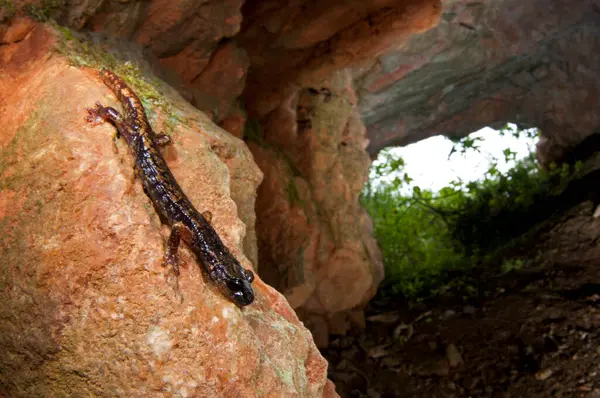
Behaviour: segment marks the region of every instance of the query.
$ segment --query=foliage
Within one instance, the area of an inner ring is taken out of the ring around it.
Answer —
[[[459,290],[466,296],[477,294],[477,289],[466,275],[494,251],[521,235],[552,212],[553,200],[562,192],[573,175],[573,168],[566,165],[547,172],[539,169],[532,153],[524,159],[516,160],[516,153],[507,148],[503,153],[506,161],[515,165],[508,172],[500,173],[497,161],[492,161],[482,180],[469,182],[454,181],[437,193],[414,186],[410,194],[399,193],[413,181],[404,171],[404,161],[389,150],[382,154],[383,162],[376,163],[372,168],[370,178],[362,193],[362,203],[372,218],[375,234],[382,251],[386,273],[381,292],[387,295],[401,294],[410,299],[417,299],[437,294],[450,288]],[[449,156],[479,149],[479,138],[464,137],[460,139],[452,139],[454,146]],[[538,132],[534,129],[525,129],[507,127],[500,130],[500,134],[510,134],[516,137],[526,136],[532,139]],[[498,264],[498,274],[522,267],[522,260],[507,260]],[[389,182],[383,184],[377,180],[392,175],[397,176]],[[451,279],[458,274],[463,275],[462,279]]]
[[[452,231],[453,239],[462,245],[468,254],[484,254],[507,243],[512,239],[524,233],[530,228],[548,216],[548,205],[555,202],[551,199],[557,197],[564,189],[572,174],[572,170],[568,165],[545,172],[537,167],[533,154],[523,159],[515,162],[515,166],[504,174],[500,173],[493,162],[483,180],[466,184],[465,188],[468,194],[462,207],[453,213],[449,219],[449,227]]]
[[[39,22],[45,22],[49,20],[54,12],[64,7],[68,4],[66,0],[42,0],[41,4],[37,5],[33,4],[27,4],[23,7],[23,11]]]
[[[454,269],[464,267],[462,252],[455,249],[452,243],[450,232],[445,223],[444,216],[436,207],[443,207],[442,203],[453,200],[443,197],[434,197],[432,192],[415,189],[412,196],[399,195],[396,188],[391,184],[364,194],[362,199],[363,204],[373,220],[375,234],[381,248],[386,270],[386,277],[382,289],[389,294],[402,294],[410,298],[414,298],[430,294],[432,287],[439,285],[444,279],[445,275]]]
[[[14,3],[10,0],[0,0],[0,22],[11,19],[15,14],[15,12],[16,12]]]
[[[261,147],[265,146],[264,134],[260,123],[256,120],[249,117],[246,120],[244,127],[244,139],[254,142]]]

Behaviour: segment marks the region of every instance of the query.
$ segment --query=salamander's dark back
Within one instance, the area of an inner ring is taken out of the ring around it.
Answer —
[[[111,71],[103,69],[100,73],[104,82],[119,99],[124,108],[125,116],[121,116],[115,109],[97,104],[95,109],[88,109],[90,116],[87,120],[94,121],[100,118],[113,122],[122,136],[126,139],[134,156],[136,172],[140,178],[145,192],[151,199],[162,220],[172,227],[164,261],[164,265],[172,265],[176,273],[179,274],[177,250],[180,239],[184,240],[195,254],[210,277],[217,285],[223,293],[239,306],[249,305],[254,299],[254,293],[251,284],[253,280],[253,273],[243,268],[223,243],[214,229],[202,214],[198,212],[177,183],[159,150],[158,145],[167,137],[154,133],[146,117],[144,109],[138,97],[125,82]]]

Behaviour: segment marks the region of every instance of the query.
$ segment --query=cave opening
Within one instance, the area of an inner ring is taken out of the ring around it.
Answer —
[[[456,180],[468,182],[482,179],[493,163],[500,172],[505,172],[512,167],[517,159],[521,159],[535,152],[535,147],[539,139],[539,130],[535,128],[527,129],[519,129],[516,124],[508,123],[504,128],[498,129],[486,127],[472,133],[461,139],[454,139],[443,136],[436,136],[402,147],[393,147],[383,150],[374,161],[370,174],[371,183],[388,183],[406,173],[412,180],[410,184],[406,184],[401,187],[402,192],[409,193],[414,186],[438,191]],[[404,165],[402,169],[385,175],[378,175],[376,171],[378,166],[383,165],[390,154],[402,158]]]
[[[374,224],[374,231],[382,252],[386,276],[381,285],[380,295],[400,295],[410,301],[427,299],[454,285],[453,278],[474,267],[483,254],[504,244],[526,230],[526,226],[516,228],[510,224],[516,218],[521,220],[523,215],[544,192],[539,187],[546,179],[535,159],[535,146],[539,139],[539,129],[522,129],[513,124],[508,124],[499,130],[485,128],[462,138],[433,137],[401,148],[390,148],[382,151],[372,165],[361,199]],[[465,294],[471,295],[475,289],[467,285]],[[531,219],[530,224],[538,222],[538,218]]]
[[[458,396],[511,396],[510,391],[529,391],[527,396],[542,396],[528,386],[529,380],[545,381],[556,377],[564,381],[577,372],[570,362],[561,360],[597,351],[597,333],[589,340],[589,331],[580,333],[571,327],[576,313],[589,328],[598,300],[597,236],[600,230],[597,159],[593,136],[549,163],[539,162],[540,131],[510,124],[501,130],[484,129],[461,139],[434,137],[406,147],[383,150],[374,162],[361,197],[362,203],[373,220],[374,232],[382,252],[386,275],[377,294],[367,307],[364,330],[333,337],[328,347],[322,351],[331,364],[329,375],[343,396],[372,391],[383,397]],[[565,372],[555,376],[553,369],[559,362]]]

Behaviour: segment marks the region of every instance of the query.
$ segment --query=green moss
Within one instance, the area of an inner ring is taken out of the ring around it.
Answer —
[[[288,154],[282,150],[276,149],[278,153],[285,161],[289,167],[295,177],[303,177],[302,174]]]
[[[61,34],[61,39],[65,41],[70,41],[75,40],[75,38],[69,28],[62,26],[52,21],[51,23],[54,28]]]
[[[512,258],[514,259],[505,259],[501,267],[501,272],[504,274],[508,273],[512,271],[517,271],[523,268],[525,264],[525,263],[522,259],[516,258]]]
[[[0,22],[7,20],[13,17],[15,14],[16,9],[14,4],[9,0],[0,0]]]
[[[59,35],[58,51],[67,58],[70,64],[77,67],[87,67],[97,69],[106,68],[111,70],[123,79],[135,92],[140,99],[145,109],[149,121],[154,122],[157,118],[156,109],[160,109],[161,113],[165,115],[165,133],[171,135],[178,124],[188,125],[187,121],[181,117],[180,112],[169,102],[165,98],[159,88],[163,84],[157,79],[149,80],[138,66],[132,62],[120,59],[112,53],[98,44],[93,43],[87,40],[78,38],[78,34],[73,33],[70,29],[51,22]]]
[[[287,195],[288,193],[288,200],[292,206],[299,204],[304,207],[304,202],[301,198],[297,186],[293,177],[292,177],[288,179],[288,183],[286,187]]]
[[[260,146],[265,148],[266,144],[262,128],[259,122],[257,120],[247,117],[244,127],[244,139],[254,142]]]
[[[244,128],[244,140],[251,141],[263,148],[268,149],[276,156],[286,164],[289,170],[288,174],[289,178],[285,188],[287,192],[289,203],[293,206],[297,204],[305,208],[305,202],[301,197],[295,181],[296,177],[304,178],[295,163],[285,150],[267,142],[264,137],[264,133],[260,124],[257,120],[247,117]],[[243,111],[244,109],[244,104],[240,99],[238,104]]]
[[[167,114],[167,116],[165,124],[165,128],[166,132],[170,133],[174,131],[176,127],[177,126],[183,124],[189,126],[189,125],[188,121],[187,121],[182,118],[180,113],[172,108],[169,109],[170,113]]]
[[[60,9],[67,5],[67,0],[42,0],[41,4],[37,5],[31,4],[27,4],[23,7],[23,11],[29,15],[36,20],[42,22],[48,21],[55,12]]]

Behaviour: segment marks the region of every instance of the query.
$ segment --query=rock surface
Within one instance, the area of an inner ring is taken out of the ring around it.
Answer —
[[[233,42],[226,40],[238,33],[242,20],[241,10],[242,0],[192,2],[188,1],[154,0],[149,2],[145,1],[110,2],[99,9],[87,14],[85,27],[132,41],[144,48],[149,55],[170,72],[169,77],[181,83],[180,87],[185,89],[190,102],[218,120],[223,119],[227,114],[232,103],[241,93],[245,85],[246,73],[249,65],[246,53]]]
[[[346,330],[349,318],[341,313],[362,307],[374,293],[382,276],[379,251],[371,235],[370,222],[358,204],[358,195],[369,166],[364,127],[356,110],[357,100],[346,67],[367,65],[372,58],[400,45],[413,33],[427,30],[439,21],[440,0],[313,1],[247,0],[189,2],[161,0],[89,3],[67,6],[60,2],[28,0],[27,12],[37,18],[53,17],[61,24],[80,30],[88,30],[111,37],[114,49],[134,45],[141,48],[156,74],[175,86],[184,97],[237,137],[248,138],[248,126],[254,125],[257,133],[264,131],[269,150],[251,144],[252,152],[266,177],[258,195],[256,212],[260,245],[261,274],[284,292],[294,307],[311,316],[303,319],[315,330],[323,331],[319,341],[326,341],[328,330]],[[252,260],[257,257],[250,221],[243,249]],[[332,92],[332,102],[328,95],[311,95],[315,92]],[[239,214],[252,213],[252,208],[246,205]],[[252,187],[239,179],[238,188],[247,187]],[[342,75],[343,84],[331,84]],[[313,328],[317,324],[328,324],[325,328]],[[306,123],[316,123],[314,129]]]
[[[370,256],[358,258],[352,248],[353,264],[360,263],[367,267],[356,273],[344,272],[345,280],[370,274],[371,286],[354,280],[356,296],[342,304],[347,295],[331,288],[343,270],[326,270],[334,253],[319,257],[315,253],[331,244],[319,240],[351,225],[354,237],[368,237],[369,223],[354,205],[342,206],[347,212],[327,213],[317,225],[308,222],[307,215],[353,199],[368,164],[357,151],[358,162],[352,169],[357,179],[331,170],[319,175],[327,181],[340,180],[348,186],[333,185],[328,195],[335,196],[328,205],[315,194],[315,174],[296,174],[300,164],[323,158],[323,154],[310,152],[319,148],[307,146],[299,163],[296,132],[305,129],[307,121],[296,107],[313,90],[332,89],[328,82],[345,67],[351,70],[353,89],[346,96],[358,109],[351,112],[367,126],[368,152],[373,157],[383,146],[404,145],[437,134],[462,136],[488,125],[495,126],[510,121],[541,128],[544,136],[539,145],[538,157],[544,165],[554,161],[600,126],[600,117],[596,111],[599,90],[600,4],[597,0],[551,0],[475,2],[466,0],[430,0],[322,1],[242,0],[190,2],[157,0],[156,1],[82,2],[70,7],[60,7],[61,2],[22,1],[37,4],[35,15],[46,15],[76,29],[97,31],[141,47],[159,75],[173,84],[189,100],[237,137],[248,137],[247,115],[266,135],[263,139],[289,157],[284,160],[256,145],[250,145],[265,176],[264,188],[259,191],[257,212],[261,259],[267,264],[260,272],[274,285],[286,292],[288,298],[298,310],[318,308],[328,310],[327,319],[339,319],[337,313],[365,301],[377,285],[377,247],[369,247]],[[283,187],[292,176],[303,199],[302,210]],[[250,226],[243,247],[253,261],[257,256]],[[333,252],[346,258],[346,242],[335,241]],[[319,113],[331,111],[328,103],[312,105]],[[322,318],[313,322],[316,330],[327,330]],[[340,154],[330,151],[334,159],[325,163],[337,164]],[[246,205],[239,217],[252,213],[252,208]],[[330,304],[314,303],[315,294]],[[286,214],[272,217],[276,208]],[[249,186],[238,179],[238,188]],[[343,330],[345,321],[334,323]]]
[[[415,35],[397,50],[382,55],[368,67],[355,70],[360,112],[367,127],[370,144],[368,151],[373,156],[382,148],[392,145],[404,145],[438,134],[463,136],[486,126],[502,125],[510,121],[532,127],[539,127],[553,145],[544,144],[541,150],[549,153],[543,157],[550,158],[562,148],[573,146],[600,127],[600,115],[597,111],[600,89],[600,3],[596,0],[571,1],[567,0],[552,0],[475,2],[468,0],[446,0],[439,25],[423,34]]]
[[[92,127],[84,122],[85,108],[97,101],[119,107],[112,93],[99,80],[94,70],[73,67],[58,52],[54,36],[47,27],[18,19],[2,33],[0,51],[0,90],[3,94],[0,110],[0,248],[1,285],[0,294],[0,390],[11,396],[303,396],[337,396],[331,383],[326,384],[326,363],[317,350],[312,339],[283,296],[257,278],[254,283],[256,302],[241,310],[230,302],[206,279],[186,247],[179,250],[186,264],[177,282],[171,270],[160,267],[167,228],[162,225],[138,181],[133,178],[132,158],[122,140],[111,142],[116,130],[108,124]],[[214,225],[223,240],[246,268],[253,268],[241,249],[246,227],[237,214],[242,209],[251,209],[261,176],[243,142],[225,133],[163,84],[158,86],[181,120],[171,132],[174,144],[166,149],[165,158],[183,189],[200,210],[210,209]],[[168,117],[159,107],[152,107],[151,122],[159,130],[167,125]],[[243,190],[235,181],[245,181]]]
[[[330,0],[325,2],[268,0],[249,0],[244,4],[243,11],[244,20],[241,32],[236,38],[249,54],[251,63],[244,99],[254,117],[263,117],[278,107],[288,96],[301,89],[311,87],[330,77],[333,72],[371,59],[399,45],[415,32],[423,32],[438,23],[441,5],[439,0],[379,0],[375,1],[353,0]]]
[[[249,144],[258,165],[265,174],[265,181],[259,188],[256,210],[258,215],[257,232],[259,239],[259,261],[266,281],[284,293],[293,307],[299,309],[302,318],[317,337],[317,343],[326,344],[326,337],[332,329],[345,320],[331,315],[365,303],[375,294],[375,288],[383,278],[383,268],[376,243],[370,232],[370,220],[359,204],[358,196],[366,179],[370,161],[365,151],[364,127],[357,113],[349,74],[340,72],[324,83],[319,90],[311,89],[303,90],[283,106],[274,111],[264,123],[263,137]]]

